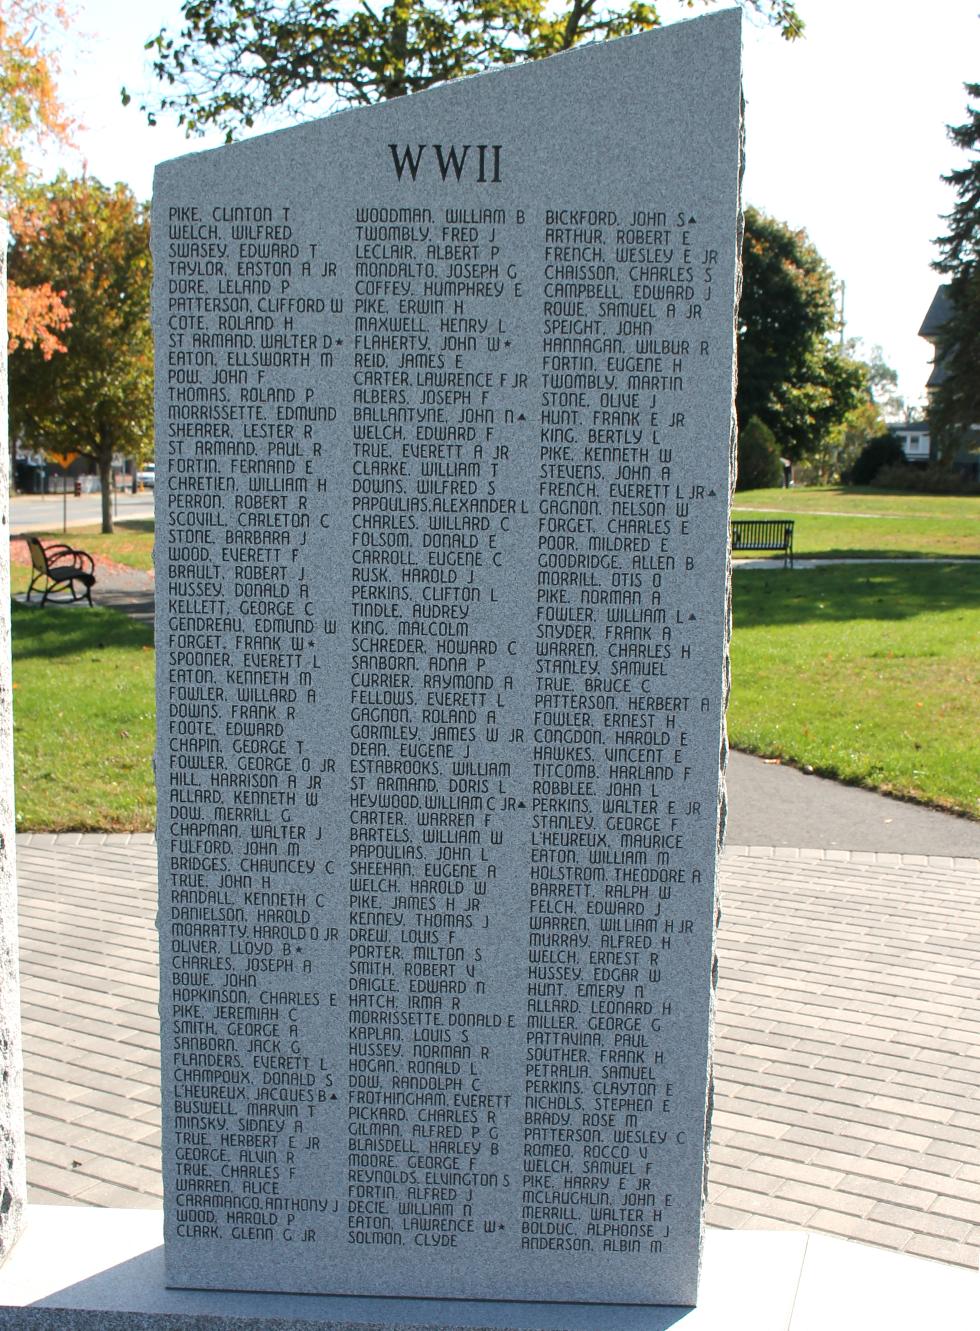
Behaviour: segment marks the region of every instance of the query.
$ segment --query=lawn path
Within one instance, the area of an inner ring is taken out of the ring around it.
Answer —
[[[732,512],[751,512],[780,514],[789,518],[812,517],[837,517],[857,519],[879,519],[908,521],[910,514],[859,512],[848,512],[837,510],[820,510],[806,509],[798,511],[786,508],[763,507],[734,503]],[[936,514],[916,515],[916,520],[963,521],[962,515]]]

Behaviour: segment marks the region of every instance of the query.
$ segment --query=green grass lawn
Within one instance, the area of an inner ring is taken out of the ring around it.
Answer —
[[[128,566],[143,570],[151,570],[153,566],[152,554],[154,535],[154,519],[148,518],[116,522],[113,534],[105,535],[96,527],[70,529],[67,534],[53,531],[37,533],[44,543],[57,542],[85,550],[94,557],[103,557]]]
[[[66,544],[85,551],[95,558],[105,558],[135,569],[150,571],[153,567],[154,519],[137,520],[116,523],[116,529],[111,535],[105,535],[95,528],[75,528],[65,533],[52,531],[37,533],[45,545],[51,543]],[[16,595],[26,592],[30,582],[31,570],[29,565],[11,562],[10,575],[12,593]],[[93,594],[97,602],[97,587]],[[27,548],[21,543],[22,550]]]
[[[737,491],[733,509],[733,517],[785,515],[794,519],[794,552],[798,557],[887,558],[980,558],[980,497],[913,495],[859,488],[823,487]]]
[[[119,613],[87,606],[31,608],[14,604],[12,625],[15,771],[18,830],[85,830],[130,831],[152,830],[156,818],[152,757],[154,738],[154,655],[151,630]]]
[[[734,574],[732,663],[733,685],[728,720],[732,746],[784,760],[834,778],[978,817],[980,808],[980,569],[954,565],[930,566],[926,563],[887,569],[873,565]]]
[[[733,686],[728,726],[733,745],[847,781],[979,817],[980,773],[980,567],[928,563],[900,566],[846,565],[809,570],[736,572],[734,586]],[[152,631],[109,610],[59,609],[34,610],[15,605],[13,629],[18,825],[25,830],[150,830],[155,819],[152,768],[154,697]],[[960,499],[889,495],[858,496],[861,502],[910,501],[911,511],[890,530],[907,548],[918,521],[932,525],[921,540],[935,540],[935,530],[969,522]],[[132,523],[99,543],[108,558],[148,567],[153,523]],[[852,498],[854,491],[759,491],[746,497],[826,503],[829,496]]]
[[[739,490],[735,496],[735,507],[773,509],[790,514],[813,512],[829,512],[855,516],[878,514],[901,518],[915,517],[980,518],[980,496],[955,495],[951,496],[899,492],[868,487],[820,486],[795,486],[787,490],[781,487],[753,490]]]

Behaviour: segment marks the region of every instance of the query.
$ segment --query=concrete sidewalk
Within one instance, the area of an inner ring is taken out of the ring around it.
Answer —
[[[728,843],[789,848],[810,845],[816,837],[825,849],[980,859],[980,823],[804,772],[778,762],[734,751],[729,754],[727,777],[729,804],[727,835]]]
[[[730,845],[723,858],[719,988],[716,1027],[716,1102],[707,1221],[722,1228],[811,1229],[974,1268],[980,1251],[980,985],[980,861],[954,857]],[[36,835],[18,837],[30,1198],[34,1202],[147,1208],[160,1201],[154,842],[150,836]]]

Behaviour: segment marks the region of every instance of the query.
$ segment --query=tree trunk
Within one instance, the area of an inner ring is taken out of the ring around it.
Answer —
[[[113,532],[112,498],[111,487],[112,461],[111,454],[101,450],[98,457],[98,468],[101,490],[102,532],[109,535]]]

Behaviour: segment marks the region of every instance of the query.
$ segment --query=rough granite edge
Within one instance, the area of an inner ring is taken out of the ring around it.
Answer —
[[[0,219],[0,1264],[8,1256],[21,1231],[26,1195],[26,1172],[23,1106],[23,1062],[21,1046],[13,789],[11,636],[9,580],[9,458],[7,428],[7,372],[6,265],[8,228]]]
[[[131,1312],[118,1312],[49,1308],[0,1309],[0,1331],[342,1331],[391,1331],[380,1324],[328,1322],[265,1316],[246,1317],[203,1314]],[[420,1324],[419,1328],[399,1328],[399,1331],[424,1331]],[[430,1331],[448,1331],[444,1326]]]
[[[380,1324],[312,1321],[307,1319],[261,1315],[244,1317],[206,1314],[124,1312],[47,1308],[0,1309],[0,1331],[342,1331],[391,1331]],[[402,1327],[398,1331],[427,1331],[421,1324],[416,1328]],[[428,1331],[448,1331],[445,1327],[431,1327]]]
[[[391,1331],[390,1324],[366,1321],[319,1320],[258,1314],[254,1316],[229,1316],[200,1313],[107,1312],[98,1310],[35,1307],[0,1309],[0,1331]],[[420,1321],[411,1325],[399,1325],[398,1331],[452,1331],[451,1324]],[[481,1331],[467,1325],[459,1331]],[[501,1330],[488,1323],[487,1331]]]
[[[742,263],[741,258],[744,229],[742,194],[745,165],[745,99],[740,70],[739,97],[738,151],[735,281],[733,309],[732,377],[729,446],[729,483],[725,509],[726,535],[726,579],[724,603],[725,625],[723,655],[722,709],[720,734],[718,816],[714,884],[714,911],[708,1021],[708,1067],[701,1198],[702,1217],[701,1236],[703,1253],[704,1213],[708,1197],[708,1179],[714,1100],[714,1071],[713,1048],[719,972],[717,938],[722,916],[719,875],[721,857],[725,847],[728,808],[727,785],[728,742],[727,729],[727,711],[731,688],[732,590],[733,565],[730,542],[730,516],[737,476],[737,448],[738,426],[736,411],[738,313],[742,290]]]

